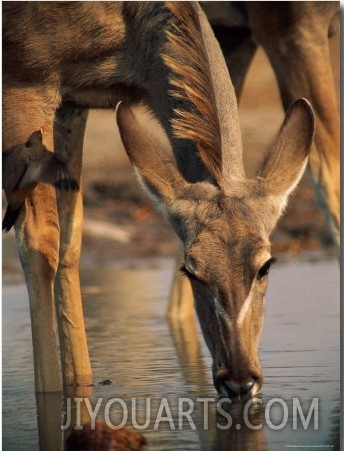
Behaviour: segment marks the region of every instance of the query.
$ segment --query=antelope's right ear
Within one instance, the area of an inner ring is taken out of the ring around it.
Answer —
[[[186,183],[180,174],[173,159],[171,147],[151,133],[146,129],[148,128],[138,121],[130,107],[121,102],[116,106],[117,122],[121,138],[126,151],[135,170],[143,186],[158,206],[163,209],[177,198],[182,188]]]
[[[310,103],[305,99],[298,99],[290,108],[275,141],[267,154],[266,158],[258,175],[264,181],[266,193],[279,199],[280,204],[285,205],[289,195],[297,185],[302,176],[307,163],[314,135],[314,114]]]

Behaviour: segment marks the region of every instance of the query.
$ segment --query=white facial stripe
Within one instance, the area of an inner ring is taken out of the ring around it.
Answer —
[[[227,313],[222,306],[221,303],[219,303],[215,297],[212,297],[215,308],[219,314],[222,319],[226,322],[229,320],[228,314]]]
[[[252,286],[249,294],[245,300],[242,306],[237,319],[237,324],[240,326],[243,322],[245,319],[250,308],[253,297],[253,286]]]
[[[228,314],[227,313],[219,301],[213,296],[212,295],[212,300],[214,307],[216,311],[227,326],[228,326],[230,330],[232,326],[232,324]]]

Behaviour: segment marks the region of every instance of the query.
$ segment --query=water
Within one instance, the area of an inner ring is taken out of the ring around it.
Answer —
[[[173,262],[160,263],[157,268],[118,270],[93,268],[81,272],[85,316],[94,380],[91,397],[93,408],[99,405],[98,419],[106,419],[110,424],[126,422],[129,427],[134,423],[146,425],[142,431],[149,443],[148,450],[259,450],[300,449],[310,446],[320,449],[339,449],[339,406],[340,401],[339,367],[340,347],[339,292],[339,273],[337,261],[279,264],[272,270],[267,296],[265,321],[261,347],[261,358],[265,379],[260,403],[248,416],[249,423],[243,420],[244,402],[225,403],[216,409],[218,398],[212,384],[210,369],[211,361],[197,327],[191,322],[184,324],[169,324],[165,316]],[[60,424],[66,420],[61,411],[79,410],[82,424],[87,406],[84,399],[90,395],[88,388],[68,394],[69,400],[62,406],[62,396],[57,394],[35,397],[33,377],[31,338],[27,295],[25,285],[4,285],[3,290],[3,450],[8,451],[48,451],[61,450],[63,441]],[[302,413],[308,426],[305,431],[302,425]]]

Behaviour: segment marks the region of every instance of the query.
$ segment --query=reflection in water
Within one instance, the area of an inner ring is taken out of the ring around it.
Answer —
[[[38,439],[40,450],[59,451],[63,448],[63,435],[61,429],[61,422],[63,407],[63,401],[61,393],[36,393],[37,416],[38,430]]]
[[[217,414],[217,426],[219,431],[216,436],[216,440],[213,445],[213,450],[234,450],[257,451],[267,450],[268,446],[265,437],[263,425],[263,410],[260,398],[256,400],[251,400],[233,401],[231,404],[227,403],[223,403],[222,408],[229,416],[225,416]],[[230,423],[232,427],[228,427]]]
[[[212,384],[210,357],[194,323],[168,323],[165,317],[172,265],[168,262],[155,269],[118,271],[94,269],[81,272],[89,348],[94,374],[94,387],[66,393],[64,400],[60,394],[34,396],[29,318],[25,286],[3,286],[3,449],[7,451],[29,450],[54,451],[63,449],[63,441],[75,424],[85,424],[93,417],[98,421],[107,421],[110,426],[124,422],[130,427],[135,426],[148,440],[148,450],[267,450],[284,449],[289,446],[315,446],[339,443],[339,274],[336,262],[280,265],[271,275],[266,305],[266,313],[261,350],[261,358],[265,377],[262,396],[249,410],[246,400],[229,402],[219,400]],[[309,409],[314,398],[318,398],[318,431],[314,427],[316,412]],[[293,408],[293,398],[297,399],[300,407]],[[303,431],[302,420],[308,422],[307,430]],[[66,431],[61,431],[61,423],[66,424]],[[72,421],[68,425],[68,413]]]

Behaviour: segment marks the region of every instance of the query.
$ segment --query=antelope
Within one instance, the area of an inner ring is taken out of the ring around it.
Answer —
[[[263,319],[264,297],[269,269],[274,260],[271,255],[269,237],[307,163],[314,132],[314,115],[309,102],[301,97],[290,107],[279,132],[256,176],[250,180],[246,178],[242,160],[242,147],[236,97],[222,53],[206,17],[196,2],[189,2],[5,2],[3,6],[3,152],[27,139],[33,131],[44,127],[44,144],[62,160],[68,162],[68,169],[80,190],[57,190],[49,183],[34,183],[27,194],[15,224],[15,231],[29,295],[34,356],[35,388],[37,392],[61,391],[56,341],[55,314],[57,319],[64,385],[91,385],[92,375],[87,346],[80,291],[79,272],[82,214],[81,164],[83,135],[89,108],[116,108],[116,119],[126,151],[139,178],[155,204],[165,215],[184,246],[183,273],[191,283],[197,313],[205,340],[212,356],[214,384],[219,393],[231,396],[253,396],[261,390],[262,378],[258,348]],[[135,111],[138,106],[145,114],[145,119]],[[159,130],[153,133],[152,123]]]

